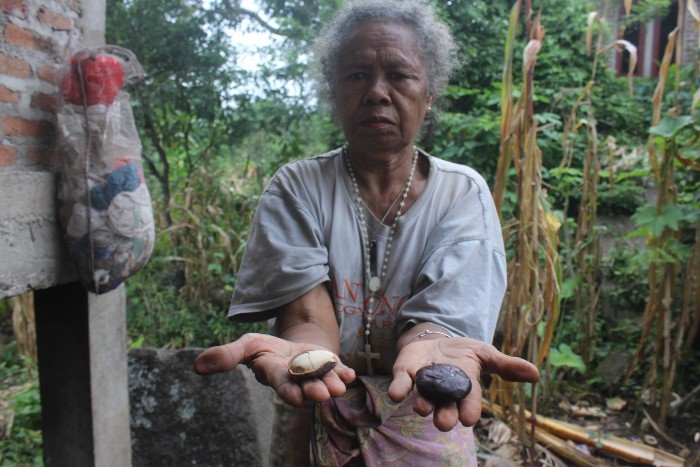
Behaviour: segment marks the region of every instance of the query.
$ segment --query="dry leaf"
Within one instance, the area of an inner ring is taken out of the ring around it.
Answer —
[[[626,405],[627,401],[617,397],[614,398],[606,399],[606,407],[611,410],[618,411],[622,410]]]
[[[571,408],[571,414],[576,417],[583,418],[606,418],[607,414],[599,407],[581,407],[574,405]]]
[[[593,27],[595,21],[599,15],[597,11],[588,13],[588,24],[586,34],[586,55],[590,55],[592,51]]]
[[[508,425],[500,420],[496,420],[489,428],[488,435],[488,439],[490,443],[496,446],[501,446],[507,443],[511,440],[512,436],[512,431]]]
[[[499,448],[494,453],[495,458],[484,464],[489,467],[515,467],[523,465],[518,448],[512,444],[505,444]]]
[[[630,61],[629,65],[628,76],[632,76],[636,68],[637,63],[638,59],[637,47],[629,41],[622,39],[616,41],[616,44],[623,46],[627,50],[630,55]]]
[[[538,53],[539,53],[542,44],[540,40],[531,40],[525,48],[524,53],[524,68],[527,74],[533,69],[536,63]]]
[[[546,216],[546,220],[547,224],[551,231],[555,233],[558,232],[561,227],[562,223],[559,218],[550,211],[548,211],[545,216]]]
[[[626,17],[630,15],[633,3],[634,0],[624,0],[624,5]]]

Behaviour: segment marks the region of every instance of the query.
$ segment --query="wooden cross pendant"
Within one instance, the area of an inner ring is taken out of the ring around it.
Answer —
[[[368,376],[373,376],[373,371],[371,361],[373,359],[380,359],[380,353],[371,352],[371,347],[369,343],[366,343],[364,347],[364,351],[358,351],[357,354],[360,357],[366,359],[366,367]]]

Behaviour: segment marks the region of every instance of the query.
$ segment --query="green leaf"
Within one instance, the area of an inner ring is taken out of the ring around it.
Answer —
[[[143,345],[145,339],[145,335],[140,335],[140,336],[131,342],[128,347],[128,351],[141,348]]]
[[[566,344],[560,344],[558,349],[552,348],[549,356],[551,365],[558,368],[563,367],[572,368],[580,373],[584,373],[586,368],[582,358],[572,350],[570,346]]]
[[[647,230],[657,237],[661,236],[665,228],[675,231],[679,231],[679,223],[687,217],[679,205],[675,204],[668,204],[663,207],[661,214],[657,213],[657,207],[649,205],[639,208],[632,217],[639,227]]]
[[[678,231],[679,226],[679,222],[684,219],[684,214],[680,207],[676,204],[669,204],[664,206],[662,212],[662,216],[663,221],[670,229],[674,231]]]
[[[649,129],[649,133],[656,136],[660,136],[666,139],[671,139],[677,135],[681,130],[689,125],[693,123],[693,118],[690,116],[673,117],[665,116],[659,124]]]
[[[545,321],[539,321],[537,325],[537,335],[540,339],[541,338],[544,336],[544,333],[546,325]]]
[[[618,183],[623,181],[629,178],[642,178],[650,174],[650,168],[639,168],[626,172],[619,173],[615,177],[615,182]]]
[[[209,263],[206,268],[207,272],[209,272],[217,274],[221,274],[222,272],[222,268],[221,264],[217,263]]]
[[[580,281],[580,276],[573,276],[575,277],[570,277],[566,279],[563,283],[561,287],[560,298],[563,299],[568,299],[574,296],[575,290]]]

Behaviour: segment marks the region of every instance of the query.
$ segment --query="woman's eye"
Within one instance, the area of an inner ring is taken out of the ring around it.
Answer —
[[[349,80],[354,81],[358,81],[362,80],[366,78],[367,74],[363,72],[358,72],[354,73],[351,73],[348,77]]]
[[[393,72],[389,74],[389,78],[393,80],[402,80],[407,78],[408,77],[404,74],[399,72]]]

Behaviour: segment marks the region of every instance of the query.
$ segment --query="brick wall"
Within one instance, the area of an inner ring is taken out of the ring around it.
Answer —
[[[27,171],[56,171],[58,164],[56,152],[53,147],[55,124],[54,109],[57,102],[59,75],[69,37],[73,36],[73,41],[80,36],[77,26],[81,13],[77,0],[0,0],[0,22],[2,26],[0,33],[0,172]]]

